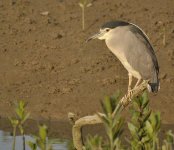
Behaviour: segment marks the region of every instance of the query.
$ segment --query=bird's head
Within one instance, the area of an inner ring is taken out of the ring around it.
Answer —
[[[86,41],[87,42],[93,39],[96,39],[105,40],[110,37],[113,30],[118,27],[123,26],[129,25],[129,24],[128,22],[120,21],[110,21],[112,22],[108,22],[102,25],[99,32],[88,38]]]

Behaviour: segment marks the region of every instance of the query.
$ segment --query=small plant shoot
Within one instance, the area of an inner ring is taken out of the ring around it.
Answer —
[[[52,146],[49,144],[48,145],[47,131],[48,133],[47,126],[45,125],[41,125],[43,126],[39,126],[39,132],[38,136],[34,136],[35,142],[33,142],[29,141],[28,144],[31,149],[32,150],[37,150],[39,148],[41,150],[52,150]]]
[[[82,13],[82,28],[84,31],[85,27],[85,8],[92,6],[92,4],[87,1],[89,0],[80,0],[79,5],[81,7]]]
[[[18,128],[22,136],[23,140],[23,150],[25,150],[25,134],[23,126],[27,119],[29,118],[30,114],[31,113],[26,112],[25,107],[26,109],[26,103],[24,101],[20,101],[16,104],[15,109],[15,113],[16,117],[14,118],[9,118],[11,124],[13,128],[13,143],[12,150],[15,150],[16,136],[16,132],[17,128]]]

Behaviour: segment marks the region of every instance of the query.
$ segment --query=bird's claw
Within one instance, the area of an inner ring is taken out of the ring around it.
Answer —
[[[128,93],[126,94],[125,95],[123,99],[122,98],[122,102],[121,102],[124,107],[131,101],[131,98],[134,91],[134,89],[128,89]]]
[[[127,96],[130,97],[131,97],[132,93],[133,95],[134,89],[128,89],[128,93]]]

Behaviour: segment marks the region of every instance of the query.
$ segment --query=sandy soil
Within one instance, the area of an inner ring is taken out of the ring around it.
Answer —
[[[31,117],[35,119],[40,119],[67,120],[67,112],[74,112],[81,116],[94,113],[101,110],[100,103],[104,96],[113,94],[119,89],[125,93],[128,82],[127,72],[116,58],[107,48],[103,41],[96,40],[86,44],[85,41],[89,36],[98,31],[100,26],[107,21],[114,20],[123,20],[132,22],[140,26],[148,35],[154,47],[159,63],[160,68],[161,88],[157,95],[150,94],[152,107],[156,110],[161,111],[164,124],[174,124],[174,41],[174,0],[148,0],[144,1],[140,0],[92,0],[92,6],[86,9],[85,18],[85,32],[81,28],[81,10],[78,4],[78,0],[1,0],[0,3],[0,94],[0,117],[13,116],[13,105],[15,101],[24,100],[28,103],[28,109],[31,113]],[[48,11],[49,15],[41,14]],[[164,34],[166,41],[163,45]],[[124,113],[128,115],[128,110]]]

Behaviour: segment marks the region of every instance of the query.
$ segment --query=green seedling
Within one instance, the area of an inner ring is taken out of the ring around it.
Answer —
[[[11,124],[13,128],[13,141],[12,150],[15,150],[16,140],[16,130],[19,123],[19,121],[15,119],[11,118],[9,118]]]
[[[173,150],[174,148],[174,135],[170,129],[166,134],[166,139],[163,141],[162,150]]]
[[[86,150],[94,150],[92,149],[98,150],[102,150],[102,137],[101,137],[97,135],[96,135],[93,137],[89,135],[88,135],[86,143]]]
[[[13,129],[13,150],[15,150],[15,145],[16,129],[18,128],[22,136],[23,140],[23,150],[25,150],[25,134],[23,126],[26,121],[30,115],[30,114],[26,112],[25,107],[26,109],[26,103],[23,101],[19,101],[19,104],[18,102],[15,109],[15,113],[16,117],[14,118],[9,118],[10,121],[12,125]]]
[[[16,107],[15,111],[17,115],[17,118],[19,122],[18,127],[23,138],[23,150],[25,150],[25,134],[23,126],[27,119],[29,118],[30,114],[31,113],[26,112],[25,107],[26,109],[26,103],[24,101],[20,101],[17,105],[17,109]]]
[[[79,5],[81,7],[82,13],[82,28],[84,31],[85,27],[85,8],[90,7],[92,4],[87,1],[89,0],[80,0]]]
[[[122,136],[124,120],[121,116],[120,113],[122,109],[119,104],[118,97],[120,96],[115,96],[117,97],[106,97],[104,101],[103,100],[101,104],[104,112],[104,115],[100,115],[99,113],[99,116],[103,122],[105,127],[108,138],[109,144],[108,146],[110,150],[122,150],[122,146],[120,138],[121,134]]]
[[[47,135],[47,131],[48,131],[46,126],[44,124],[43,126],[39,126],[39,134],[38,136],[34,136],[35,142],[33,142],[29,141],[28,144],[31,149],[32,150],[37,150],[38,147],[40,150],[52,150],[52,146],[50,144],[49,145],[47,141],[48,141]]]

